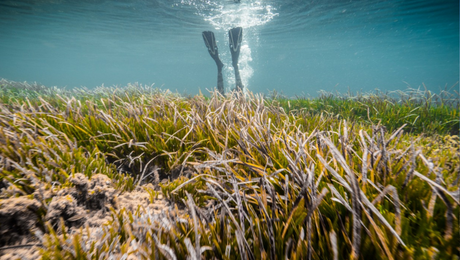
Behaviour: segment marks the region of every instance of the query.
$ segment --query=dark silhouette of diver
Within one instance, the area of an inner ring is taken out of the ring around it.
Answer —
[[[229,30],[229,45],[231,53],[232,59],[232,63],[235,73],[236,85],[235,89],[239,92],[243,90],[243,86],[240,75],[238,65],[239,56],[242,39],[242,27],[237,27]],[[218,76],[217,85],[218,91],[222,94],[224,94],[224,87],[222,73],[223,64],[219,58],[218,49],[213,31],[204,31],[202,34],[205,43],[209,53],[216,63],[218,70]]]

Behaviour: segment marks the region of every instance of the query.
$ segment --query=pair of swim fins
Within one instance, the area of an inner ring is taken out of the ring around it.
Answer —
[[[237,27],[229,30],[229,45],[231,53],[232,59],[232,64],[234,68],[235,73],[236,85],[236,90],[239,91],[243,90],[243,86],[240,75],[238,66],[238,62],[242,40],[242,27]],[[220,93],[224,94],[224,90],[222,74],[223,63],[221,61],[218,54],[218,49],[213,31],[204,31],[202,34],[204,41],[209,53],[216,63],[218,70],[218,78],[217,87]]]

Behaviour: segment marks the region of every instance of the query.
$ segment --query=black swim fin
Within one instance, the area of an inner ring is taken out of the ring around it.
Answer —
[[[214,33],[211,31],[203,31],[202,34],[205,44],[211,56],[218,54],[218,48],[215,39]]]
[[[243,86],[240,75],[238,65],[240,51],[242,40],[242,31],[243,31],[242,27],[237,27],[229,30],[229,45],[231,53],[232,59],[232,64],[234,68],[235,73],[236,85],[236,90],[241,91],[243,88]]]
[[[232,58],[234,53],[239,55],[242,39],[242,27],[237,27],[229,30],[229,41],[230,49],[232,54]],[[238,55],[237,58],[238,60]]]
[[[203,31],[202,34],[204,41],[209,53],[216,63],[216,64],[218,68],[218,78],[217,87],[220,93],[224,94],[223,78],[222,73],[223,64],[220,59],[218,53],[218,49],[215,38],[214,33],[211,31]]]

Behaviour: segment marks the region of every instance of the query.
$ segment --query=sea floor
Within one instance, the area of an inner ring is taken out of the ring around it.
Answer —
[[[288,98],[283,96],[233,93],[223,96],[217,92],[189,97],[146,86],[132,85],[122,88],[73,89],[69,90],[1,80],[0,85],[0,259],[280,259],[405,259],[459,259],[460,246],[460,140],[458,134],[459,117],[458,98],[448,93],[404,92],[395,97],[387,93],[351,96],[324,94],[316,98]]]

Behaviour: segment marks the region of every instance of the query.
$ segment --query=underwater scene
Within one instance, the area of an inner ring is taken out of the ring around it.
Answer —
[[[0,259],[421,259],[460,259],[460,168],[459,1],[373,0],[127,0],[1,0],[0,10]]]

